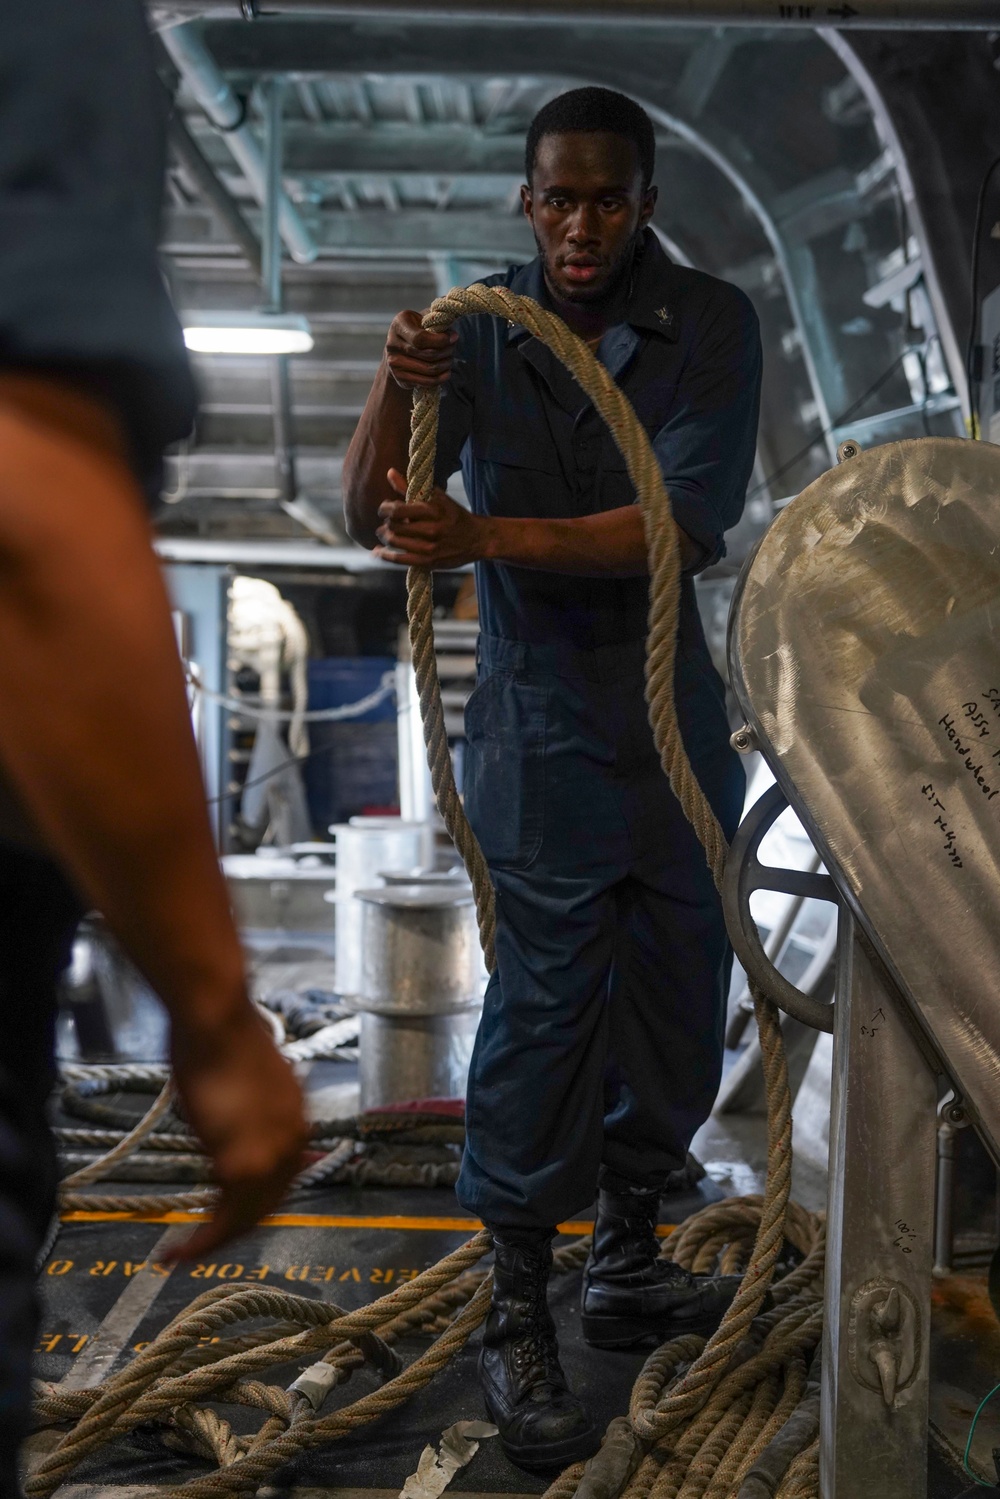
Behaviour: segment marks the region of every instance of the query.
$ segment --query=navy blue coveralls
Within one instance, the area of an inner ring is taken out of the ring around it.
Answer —
[[[724,1006],[731,961],[720,904],[706,861],[658,763],[642,691],[648,579],[577,577],[484,562],[476,567],[482,637],[479,679],[466,710],[465,806],[492,873],[497,903],[497,968],[488,987],[469,1079],[466,1150],[457,1191],[463,1205],[496,1227],[549,1227],[590,1205],[598,1184],[657,1186],[685,1162],[689,1142],[710,1111],[721,1077]],[[627,394],[655,446],[678,524],[702,547],[704,566],[724,554],[723,533],[739,519],[754,458],[761,365],[757,318],[746,296],[727,283],[672,263],[647,229],[621,322],[607,330],[597,354]],[[622,458],[592,405],[550,351],[521,327],[478,315],[461,320],[452,377],[442,399],[436,480],[441,484],[460,466],[474,512],[511,517],[576,517],[629,505],[636,498]],[[693,766],[728,838],[743,810],[744,774],[729,741],[723,684],[711,664],[690,575],[683,580],[675,685],[682,734]],[[539,259],[487,282],[548,301]]]
[[[105,399],[118,414],[136,475],[151,495],[157,491],[163,449],[191,429],[196,398],[178,322],[169,302],[157,257],[164,172],[166,107],[155,75],[147,22],[140,0],[33,0],[3,7],[3,84],[0,88],[0,372],[56,376]],[[31,1361],[37,1324],[34,1265],[53,1213],[58,1167],[45,1111],[54,1081],[53,1052],[57,978],[67,959],[82,903],[66,878],[26,831],[6,792],[0,795],[0,1093],[0,1499],[16,1499],[20,1492],[15,1454],[29,1423]]]

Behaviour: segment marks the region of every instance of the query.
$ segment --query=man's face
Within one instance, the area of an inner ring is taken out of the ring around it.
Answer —
[[[623,137],[599,131],[544,135],[539,143],[530,187],[520,189],[525,213],[530,219],[550,290],[561,300],[581,304],[599,302],[613,291],[631,261],[636,239],[651,217],[656,199],[656,188],[644,188],[635,144]]]

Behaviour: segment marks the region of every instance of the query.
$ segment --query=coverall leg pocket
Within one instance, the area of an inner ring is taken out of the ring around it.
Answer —
[[[465,810],[489,866],[517,870],[527,869],[540,854],[544,825],[546,724],[549,692],[543,684],[525,681],[509,673],[493,672],[478,685],[466,705]]]

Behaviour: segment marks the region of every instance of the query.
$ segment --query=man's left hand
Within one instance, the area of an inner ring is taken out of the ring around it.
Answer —
[[[380,525],[376,533],[381,544],[374,549],[374,555],[398,565],[442,569],[454,569],[482,559],[487,555],[488,518],[474,515],[439,488],[435,488],[431,501],[408,503],[404,500],[386,500],[379,508]],[[388,475],[390,487],[401,496],[406,495],[406,480],[398,470],[390,469]]]

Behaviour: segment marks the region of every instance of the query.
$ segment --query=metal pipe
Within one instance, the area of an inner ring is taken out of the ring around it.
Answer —
[[[951,1275],[954,1249],[954,1184],[956,1127],[947,1120],[938,1125],[937,1139],[936,1206],[933,1274],[940,1276]]]
[[[956,1137],[959,1131],[968,1127],[970,1122],[963,1100],[956,1092],[950,1091],[938,1106],[936,1189],[934,1232],[934,1256],[933,1275],[946,1276],[952,1273],[954,1254],[954,1210]]]
[[[279,230],[283,136],[284,80],[273,77],[263,81],[265,129],[264,171],[265,179],[261,274],[264,308],[279,314],[283,308],[281,240]],[[294,514],[298,497],[294,424],[288,361],[287,356],[279,355],[271,360],[272,419],[276,476],[280,506],[288,513]]]
[[[265,309],[277,313],[282,310],[281,260],[282,256],[279,226],[280,201],[282,194],[283,108],[284,82],[279,78],[266,78],[261,85],[265,108],[264,191],[262,237],[261,275]]]
[[[704,26],[737,25],[797,29],[941,29],[996,30],[1000,21],[996,0],[823,0],[819,3],[789,3],[785,0],[491,0],[490,14],[535,19],[574,17],[619,24],[624,19]],[[331,16],[369,16],[374,12],[414,15],[400,0],[280,0],[269,0],[268,15]],[[165,25],[181,16],[209,15],[232,19],[236,6],[212,0],[173,0],[151,6],[154,21]],[[423,20],[443,14],[472,21],[483,19],[470,0],[432,0],[418,12]]]
[[[273,357],[271,364],[271,386],[276,477],[279,493],[279,503],[285,508],[294,505],[297,499],[297,481],[293,419],[287,356],[281,355]]]
[[[237,203],[220,180],[179,114],[175,110],[171,113],[168,130],[170,148],[228,232],[235,240],[255,273],[261,273],[261,248],[256,236],[244,217]]]
[[[244,107],[224,77],[207,47],[198,28],[189,23],[165,27],[160,34],[173,62],[209,119],[222,133],[229,148],[244,174],[257,200],[266,208],[266,171],[260,147],[245,116]],[[301,263],[311,263],[319,251],[297,209],[285,192],[280,191],[278,201],[278,216],[281,235],[294,259]]]

